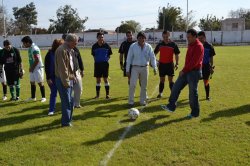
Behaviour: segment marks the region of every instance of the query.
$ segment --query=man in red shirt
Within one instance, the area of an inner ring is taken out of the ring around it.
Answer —
[[[198,83],[199,81],[202,77],[202,65],[204,53],[204,49],[203,45],[197,38],[197,34],[196,30],[192,29],[191,29],[187,31],[188,48],[186,56],[185,63],[183,70],[180,71],[179,76],[173,87],[169,100],[169,104],[160,106],[165,110],[166,110],[170,112],[174,112],[176,108],[176,104],[180,93],[183,88],[187,85],[189,86],[189,101],[191,109],[191,113],[186,117],[189,118],[197,117],[199,116],[200,108],[198,98]]]

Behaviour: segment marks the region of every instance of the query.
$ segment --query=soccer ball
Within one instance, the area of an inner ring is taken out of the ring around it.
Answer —
[[[129,118],[133,120],[134,120],[138,118],[140,113],[138,109],[134,108],[130,108],[132,109],[129,109],[128,114]]]

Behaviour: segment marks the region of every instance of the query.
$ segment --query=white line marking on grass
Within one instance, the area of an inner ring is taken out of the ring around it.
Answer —
[[[122,143],[126,136],[132,128],[134,124],[134,122],[131,122],[126,128],[122,135],[121,135],[119,139],[114,146],[107,154],[104,158],[105,159],[101,160],[100,165],[103,166],[107,166],[108,163],[114,154],[115,152],[119,147]],[[158,87],[158,85],[157,85],[154,90],[150,97],[150,98],[154,96],[157,91]],[[140,110],[141,111],[143,111],[146,107],[147,106],[143,106]]]

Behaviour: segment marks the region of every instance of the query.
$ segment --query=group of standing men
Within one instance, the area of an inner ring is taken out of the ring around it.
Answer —
[[[147,87],[149,71],[149,65],[153,68],[155,76],[159,70],[160,81],[158,98],[162,97],[165,85],[165,77],[168,76],[169,86],[171,92],[169,100],[169,104],[160,106],[166,111],[174,112],[176,108],[176,104],[181,91],[187,84],[189,87],[189,99],[191,110],[189,118],[198,117],[200,109],[198,99],[198,82],[203,77],[205,87],[207,100],[210,100],[209,93],[210,90],[209,81],[210,76],[213,72],[213,58],[215,52],[211,44],[206,41],[206,36],[204,32],[197,33],[194,29],[187,31],[188,48],[184,67],[180,72],[176,82],[173,81],[174,71],[178,69],[180,51],[176,43],[171,41],[169,32],[165,30],[162,34],[163,40],[158,44],[154,50],[151,45],[146,42],[146,36],[144,32],[137,33],[137,41],[133,40],[133,35],[131,31],[126,32],[127,40],[122,43],[119,50],[120,56],[120,66],[123,71],[123,75],[128,77],[129,91],[129,97],[128,101],[129,107],[134,107],[134,95],[138,78],[141,90],[140,95],[140,104],[143,106],[147,105]],[[62,111],[62,126],[71,126],[72,116],[74,108],[80,108],[80,97],[82,90],[82,78],[84,75],[84,68],[79,49],[77,49],[78,37],[73,34],[63,35],[63,39],[55,39],[45,58],[45,69],[47,82],[51,90],[50,101],[49,115],[53,115],[55,110],[57,91],[58,91],[61,99]],[[19,50],[12,46],[8,40],[4,40],[4,48],[0,52],[0,67],[1,77],[4,95],[3,99],[6,100],[6,93],[7,91],[5,77],[10,88],[11,96],[11,100],[19,100],[20,92],[20,83],[19,79],[23,76],[22,62]],[[109,73],[109,60],[112,53],[111,47],[105,42],[103,33],[99,32],[97,35],[97,41],[92,47],[92,53],[94,60],[94,76],[96,79],[96,94],[95,99],[100,98],[101,80],[103,78],[105,85],[106,99],[110,99],[110,86],[108,81]],[[36,101],[36,87],[35,83],[39,84],[42,97],[41,102],[46,102],[43,80],[43,64],[40,49],[33,42],[29,36],[25,36],[22,40],[23,46],[28,48],[30,70],[31,98],[27,100]],[[156,60],[156,56],[159,52],[159,61]],[[74,91],[74,97],[72,97],[72,91]],[[16,87],[16,94],[13,92]]]

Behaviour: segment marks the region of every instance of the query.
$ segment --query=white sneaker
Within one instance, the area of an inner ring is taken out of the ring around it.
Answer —
[[[7,99],[7,96],[3,96],[2,99],[4,101],[8,100]]]
[[[54,115],[54,112],[50,112],[49,111],[48,116],[50,116]]]
[[[42,98],[41,101],[42,103],[46,102],[46,98]]]
[[[27,102],[32,101],[36,101],[36,98],[27,98],[29,99],[25,100]]]

